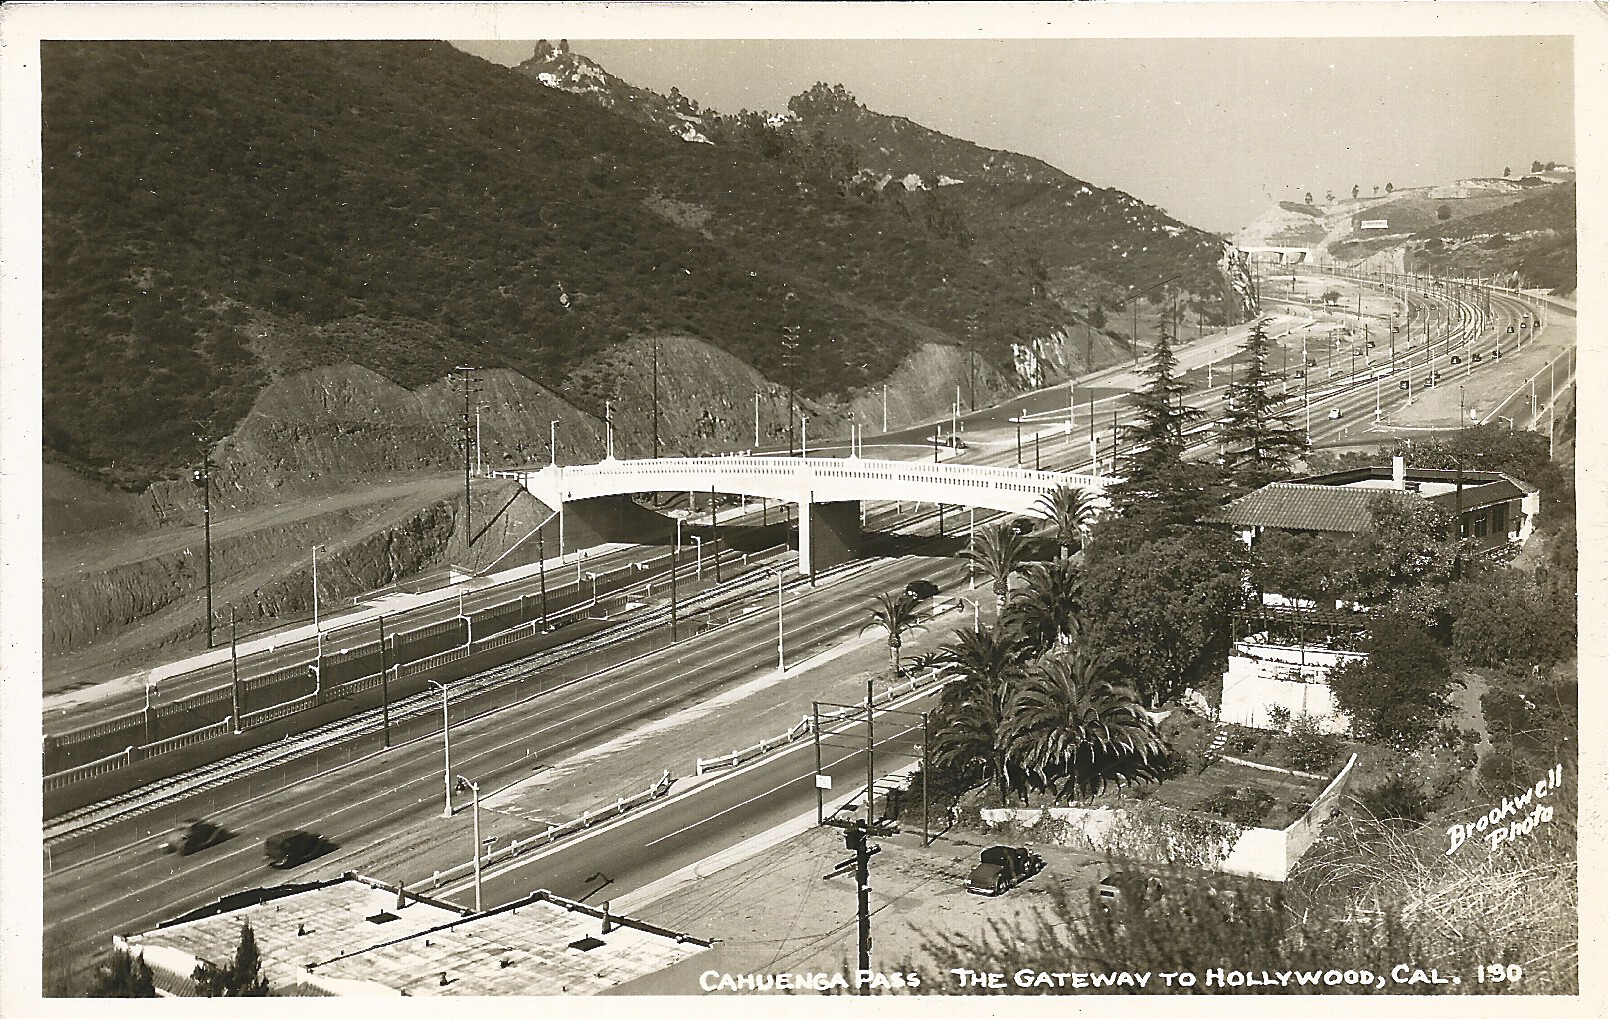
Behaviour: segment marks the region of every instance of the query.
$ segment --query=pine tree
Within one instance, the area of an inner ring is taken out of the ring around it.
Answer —
[[[249,922],[242,925],[241,938],[233,961],[222,968],[203,961],[197,966],[192,975],[199,995],[209,997],[257,997],[269,995],[268,981],[261,973],[261,957],[256,944],[254,932]]]
[[[1229,387],[1229,411],[1219,433],[1226,447],[1226,468],[1232,486],[1248,490],[1292,476],[1292,459],[1307,451],[1307,441],[1301,430],[1290,424],[1277,410],[1282,398],[1270,391],[1273,377],[1268,373],[1268,360],[1271,348],[1262,319],[1255,322],[1242,349],[1247,362],[1237,381]]]
[[[113,952],[107,963],[97,974],[87,994],[91,997],[156,998],[152,973],[142,956],[126,951],[119,950]]]
[[[1172,350],[1168,319],[1164,316],[1149,364],[1142,372],[1150,381],[1131,396],[1138,410],[1138,422],[1125,428],[1123,441],[1130,451],[1123,458],[1120,473],[1125,479],[1108,492],[1113,509],[1120,515],[1160,527],[1194,522],[1207,505],[1212,472],[1206,465],[1185,461],[1185,428],[1203,415],[1201,410],[1183,403],[1187,387],[1178,374],[1178,360]]]

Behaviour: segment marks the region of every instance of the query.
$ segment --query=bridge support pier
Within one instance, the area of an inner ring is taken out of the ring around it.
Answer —
[[[817,572],[859,557],[864,532],[861,527],[861,501],[815,502],[807,500],[802,503],[799,521],[799,565],[801,574],[812,576]]]

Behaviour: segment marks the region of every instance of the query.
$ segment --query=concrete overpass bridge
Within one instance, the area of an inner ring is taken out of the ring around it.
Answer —
[[[1101,476],[986,466],[851,458],[722,457],[607,460],[594,464],[546,467],[536,471],[501,471],[496,476],[514,478],[534,496],[561,514],[584,513],[595,519],[622,512],[621,500],[630,495],[651,492],[712,492],[788,502],[798,506],[800,570],[807,574],[856,557],[859,544],[862,501],[906,501],[939,503],[1045,517],[1038,500],[1054,488],[1067,485],[1084,488],[1103,501],[1105,488],[1115,480]]]
[[[1238,250],[1248,256],[1253,263],[1266,264],[1312,264],[1315,260],[1314,248],[1263,246],[1239,246]]]

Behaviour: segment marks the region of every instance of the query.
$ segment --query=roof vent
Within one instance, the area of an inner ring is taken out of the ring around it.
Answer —
[[[585,952],[604,946],[607,943],[597,937],[589,936],[577,940],[570,943],[568,947]]]

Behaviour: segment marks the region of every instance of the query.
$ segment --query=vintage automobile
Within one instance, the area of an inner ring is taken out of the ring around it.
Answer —
[[[163,852],[188,855],[216,844],[230,838],[230,833],[220,826],[202,819],[190,818],[179,824],[162,844]]]
[[[1001,845],[996,845],[983,850],[980,855],[980,862],[972,871],[967,881],[966,891],[977,894],[996,896],[1021,883],[1044,868],[1045,862],[1039,855],[1026,848]]]
[[[918,601],[933,597],[939,593],[940,589],[937,584],[927,579],[919,578],[911,580],[906,586],[905,594],[914,600]]]
[[[292,867],[321,855],[333,848],[332,844],[320,835],[303,830],[297,829],[281,832],[265,840],[264,853],[271,867],[282,869]]]

